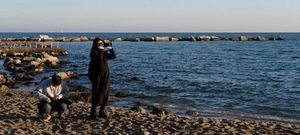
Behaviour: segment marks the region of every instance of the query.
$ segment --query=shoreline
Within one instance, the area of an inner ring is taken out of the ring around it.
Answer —
[[[259,114],[255,114],[243,112],[222,111],[194,108],[183,108],[179,106],[174,108],[168,107],[167,105],[163,104],[159,104],[155,103],[150,100],[145,100],[140,98],[136,98],[131,96],[125,97],[116,97],[116,95],[113,95],[117,93],[118,92],[113,92],[114,94],[110,95],[109,98],[109,105],[122,109],[130,109],[130,108],[135,106],[136,103],[140,104],[145,108],[150,108],[154,106],[158,106],[168,110],[169,112],[181,117],[201,118],[220,119],[226,119],[231,120],[235,119],[250,120],[258,120],[274,122],[288,123],[295,124],[299,124],[300,126],[300,121],[292,118],[288,118],[278,117],[270,115]],[[33,91],[34,90],[20,89],[10,89],[11,94],[12,93],[29,93]],[[88,97],[84,97],[87,95],[82,95],[85,96],[74,102],[87,102],[84,100],[89,100]],[[73,91],[70,93],[77,93],[75,94],[81,93],[81,92],[77,92]],[[120,102],[123,103],[120,105],[116,105]],[[83,91],[82,93],[86,94],[86,91]],[[125,101],[125,105],[123,100],[128,100],[130,101]],[[151,111],[150,109],[146,109],[147,111]]]
[[[101,134],[99,133],[115,134],[119,133],[124,134],[128,133],[131,134],[170,134],[174,133],[187,134],[199,133],[208,134],[224,133],[233,134],[281,134],[285,133],[290,134],[300,134],[300,124],[285,122],[277,122],[266,120],[231,119],[227,119],[209,118],[205,117],[201,118],[184,117],[174,114],[157,114],[147,111],[134,111],[127,109],[122,109],[112,106],[108,106],[108,110],[110,114],[110,118],[106,119],[100,119],[93,121],[87,119],[89,112],[90,105],[80,101],[76,102],[71,105],[72,110],[69,119],[66,121],[60,121],[54,118],[51,122],[47,123],[41,121],[37,114],[36,104],[38,103],[37,99],[33,98],[26,92],[12,92],[11,95],[0,95],[0,106],[1,110],[0,117],[0,134],[7,134],[13,133],[28,134],[38,133],[47,134],[75,134],[79,133],[88,134]]]

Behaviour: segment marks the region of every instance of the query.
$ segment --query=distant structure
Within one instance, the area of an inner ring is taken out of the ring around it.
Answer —
[[[52,53],[67,54],[67,51],[64,49],[59,47],[59,42],[52,42],[53,40],[53,38],[52,38],[47,35],[40,35],[39,38],[24,38],[17,40],[4,39],[0,40],[0,53],[3,54],[23,53],[30,52],[45,52]]]

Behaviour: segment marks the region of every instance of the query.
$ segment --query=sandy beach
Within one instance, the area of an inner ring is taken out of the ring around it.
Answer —
[[[14,92],[6,95],[1,95],[0,100],[0,134],[300,134],[300,125],[298,124],[269,121],[255,120],[247,120],[235,119],[231,120],[223,119],[197,118],[185,117],[181,117],[174,114],[162,115],[153,114],[149,111],[143,112],[138,112],[125,109],[121,109],[111,106],[107,107],[111,117],[105,119],[89,120],[88,118],[90,103],[78,102],[71,104],[72,111],[67,121],[61,121],[54,115],[53,119],[49,122],[43,122],[38,115],[36,106],[38,102],[35,98],[31,97],[28,92]]]

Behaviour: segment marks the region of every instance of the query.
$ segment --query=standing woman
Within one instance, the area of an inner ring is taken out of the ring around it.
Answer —
[[[109,96],[110,84],[110,75],[108,65],[108,60],[110,59],[114,59],[117,57],[116,56],[113,49],[111,45],[111,43],[105,43],[104,39],[97,38],[93,40],[93,45],[91,49],[90,55],[91,61],[90,59],[88,74],[90,80],[92,84],[92,106],[90,114],[90,118],[92,119],[96,119],[96,108],[98,105],[100,106],[99,117],[103,118],[107,118],[108,116],[108,112],[104,109],[107,104]]]

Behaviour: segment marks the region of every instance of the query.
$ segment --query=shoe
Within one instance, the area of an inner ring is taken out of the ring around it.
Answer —
[[[109,117],[109,113],[105,110],[104,110],[100,112],[99,115],[100,118],[108,118]]]
[[[64,121],[65,120],[67,119],[65,115],[64,114],[60,114],[62,115],[59,115],[59,119]]]
[[[43,119],[44,122],[49,122],[51,119],[51,115],[50,114],[46,114]]]

